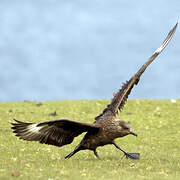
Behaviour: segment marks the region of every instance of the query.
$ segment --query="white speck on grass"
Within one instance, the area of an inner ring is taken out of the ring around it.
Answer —
[[[172,104],[173,103],[176,103],[176,100],[175,99],[171,99]]]
[[[12,158],[14,157],[10,158],[14,161],[18,160],[16,159],[18,158]]]

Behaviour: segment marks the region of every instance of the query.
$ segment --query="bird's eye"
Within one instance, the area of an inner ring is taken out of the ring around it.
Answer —
[[[128,127],[124,127],[125,131],[126,130],[130,129]]]

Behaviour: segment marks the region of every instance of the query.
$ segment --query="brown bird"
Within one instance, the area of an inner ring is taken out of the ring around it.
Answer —
[[[97,158],[99,159],[99,157],[96,150],[98,146],[103,146],[109,144],[113,145],[124,153],[127,158],[136,159],[140,158],[140,153],[129,153],[120,148],[114,141],[116,138],[123,137],[130,134],[137,136],[137,135],[131,128],[130,124],[124,121],[120,120],[116,117],[117,113],[122,110],[124,105],[127,100],[130,93],[133,87],[139,83],[140,77],[145,70],[151,63],[162,51],[167,45],[171,39],[177,27],[178,22],[169,33],[166,38],[162,44],[147,61],[138,71],[135,75],[130,78],[130,80],[123,84],[122,88],[115,94],[110,104],[107,105],[107,106],[99,116],[95,117],[95,122],[92,124],[77,122],[65,119],[36,123],[27,123],[19,121],[14,119],[17,123],[11,123],[13,131],[19,138],[28,141],[38,141],[41,143],[48,144],[61,147],[62,146],[72,143],[75,137],[76,137],[84,132],[87,132],[81,141],[72,152],[64,158],[69,158],[79,151],[82,150],[92,150]]]

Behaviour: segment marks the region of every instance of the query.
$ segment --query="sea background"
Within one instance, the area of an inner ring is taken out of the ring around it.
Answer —
[[[180,0],[174,0],[169,1],[165,0],[137,1],[133,0],[129,1],[125,0],[92,0],[94,1],[85,0],[0,0],[0,101],[23,101],[25,100],[38,101],[70,100],[75,99],[108,99],[112,98],[112,94],[118,90],[124,82],[130,78],[147,59],[160,45],[170,30],[180,18]],[[178,27],[177,32],[168,46],[153,63],[148,68],[142,76],[138,85],[133,90],[129,98],[132,99],[176,99],[180,98],[180,27]]]

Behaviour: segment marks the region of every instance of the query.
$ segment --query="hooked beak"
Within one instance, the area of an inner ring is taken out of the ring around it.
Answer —
[[[136,133],[132,130],[131,129],[130,134],[131,134],[135,136],[137,136],[137,133]]]

